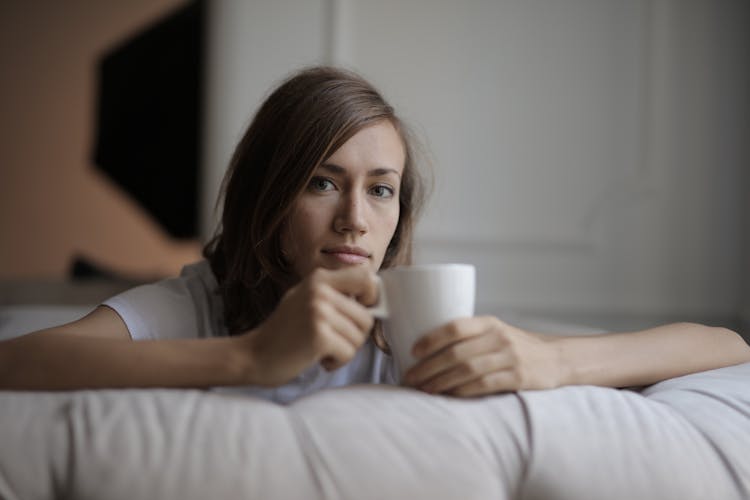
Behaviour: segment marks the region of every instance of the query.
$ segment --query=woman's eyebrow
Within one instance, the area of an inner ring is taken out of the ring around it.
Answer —
[[[379,167],[367,171],[367,176],[382,176],[390,174],[394,174],[400,178],[400,173],[396,169],[383,167]],[[334,174],[342,175],[347,173],[347,169],[338,165],[333,164],[329,163],[324,163],[320,167]]]
[[[382,167],[380,168],[376,168],[368,171],[368,176],[382,176],[390,174],[394,174],[398,177],[400,177],[400,173],[395,169]]]

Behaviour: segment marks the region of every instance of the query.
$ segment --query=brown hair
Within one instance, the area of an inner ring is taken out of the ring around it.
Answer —
[[[399,195],[400,214],[397,226],[382,263],[383,268],[410,263],[415,219],[422,203],[422,181],[416,168],[412,139],[404,124],[395,116],[393,109],[367,81],[352,72],[330,67],[313,67],[299,72],[286,79],[263,103],[234,152],[222,186],[223,206],[221,224],[212,240],[206,245],[204,252],[218,281],[224,307],[224,320],[230,334],[239,334],[258,325],[273,311],[292,279],[290,266],[284,259],[281,246],[283,228],[295,202],[307,186],[316,168],[362,128],[381,120],[390,120],[402,138],[406,154]]]

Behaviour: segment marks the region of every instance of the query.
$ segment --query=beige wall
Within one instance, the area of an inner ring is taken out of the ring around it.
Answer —
[[[92,262],[134,277],[151,278],[175,273],[183,263],[197,257],[197,244],[174,242],[121,191],[94,170],[90,160],[94,136],[95,109],[96,59],[109,48],[125,39],[149,22],[184,2],[180,0],[131,0],[127,1],[69,0],[62,2],[39,0],[6,0],[0,3],[0,65],[3,75],[0,86],[0,279],[64,278],[74,255],[82,255]]]

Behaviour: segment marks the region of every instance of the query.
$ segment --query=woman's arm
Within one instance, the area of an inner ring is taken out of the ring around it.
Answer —
[[[132,341],[124,323],[113,310],[101,305],[91,313],[78,321],[0,342],[0,389],[25,390],[59,390],[89,388],[146,387],[204,387],[237,383],[249,369],[252,359],[241,338],[227,338],[149,341]]]
[[[555,336],[532,333],[508,325],[493,317],[478,317],[458,320],[428,334],[415,344],[414,355],[420,360],[406,375],[406,383],[430,392],[472,396],[524,389],[543,389],[574,384],[586,384],[619,387],[647,385],[676,376],[750,361],[750,348],[740,336],[730,330],[686,323],[667,325],[638,332],[585,336]]]
[[[750,361],[750,347],[737,333],[725,328],[689,323],[675,323],[635,332],[576,337],[548,338],[548,342],[558,353],[564,374],[560,385],[587,384],[616,387],[625,387],[649,385],[659,381],[691,373],[708,370]]]
[[[276,309],[267,320],[256,328],[238,336],[195,339],[133,341],[125,324],[116,312],[103,305],[85,317],[72,323],[0,342],[0,390],[63,390],[89,388],[157,387],[188,388],[237,385],[277,386],[287,382],[314,363],[321,362],[326,369],[333,370],[350,361],[367,338],[374,321],[368,310],[352,296],[365,303],[373,303],[377,295],[377,285],[373,274],[367,269],[352,268],[339,271],[318,270],[287,292]]]

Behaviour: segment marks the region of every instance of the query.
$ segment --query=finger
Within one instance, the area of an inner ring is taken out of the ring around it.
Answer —
[[[354,298],[363,305],[371,305],[375,304],[378,298],[378,285],[375,275],[369,267],[365,266],[356,266],[337,270],[328,270],[321,268],[315,270],[311,279],[315,281],[321,281],[343,294]]]
[[[346,364],[352,360],[357,350],[348,340],[334,332],[330,327],[321,332],[318,349],[321,354],[319,359],[322,365],[326,370],[331,371],[335,370]]]
[[[503,370],[484,375],[453,389],[449,394],[459,397],[474,397],[513,391],[521,389],[517,374],[512,370]]]
[[[432,355],[441,350],[465,339],[474,336],[482,334],[491,326],[495,318],[487,317],[470,317],[466,318],[461,318],[450,322],[426,334],[413,346],[412,353],[416,358],[424,358]]]
[[[366,308],[351,298],[342,294],[336,290],[328,286],[324,285],[321,292],[324,298],[323,302],[329,304],[333,309],[332,314],[345,317],[355,328],[352,339],[358,345],[362,343],[369,333],[374,323],[374,318]]]
[[[437,352],[431,356],[423,358],[405,374],[405,380],[407,384],[416,386],[425,384],[440,373],[449,371],[459,366],[469,363],[471,359],[492,352],[502,352],[504,345],[503,339],[484,330],[484,333],[471,337],[465,338]]]
[[[325,325],[327,330],[349,342],[354,349],[359,349],[366,340],[373,322],[372,317],[365,312],[363,316],[359,321],[353,320],[350,314],[357,315],[350,310],[348,314],[341,309],[355,309],[362,306],[351,300],[345,297],[335,297],[330,300],[322,302],[318,307],[318,313],[320,316],[319,325]]]
[[[439,374],[430,380],[420,385],[419,388],[424,391],[430,393],[438,393],[449,392],[457,388],[481,377],[504,369],[508,367],[509,362],[507,354],[502,352],[494,352],[475,357],[469,360],[453,366],[454,367]]]

